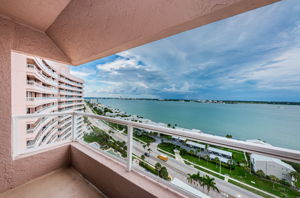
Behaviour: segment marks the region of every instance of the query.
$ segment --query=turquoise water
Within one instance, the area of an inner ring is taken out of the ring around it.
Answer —
[[[181,127],[193,129],[199,129],[207,133],[223,136],[230,134],[236,139],[246,140],[247,139],[261,139],[273,145],[288,148],[300,150],[300,106],[292,105],[277,105],[255,104],[215,104],[188,102],[160,101],[132,100],[110,99],[99,99],[98,101],[103,104],[131,114],[139,115],[157,122],[176,124]]]

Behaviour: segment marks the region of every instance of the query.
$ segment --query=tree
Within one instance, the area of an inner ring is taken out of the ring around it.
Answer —
[[[216,168],[218,165],[219,161],[220,161],[218,157],[215,157],[214,159],[216,163]]]
[[[192,183],[193,181],[193,175],[191,174],[186,174],[188,175],[187,179],[188,183]]]
[[[200,149],[199,149],[198,148],[196,152],[197,154],[202,152],[201,151]],[[200,161],[200,155],[198,155],[199,159]]]
[[[295,171],[293,171],[289,173],[289,176],[293,179],[291,180],[295,179],[293,180],[298,181],[300,177],[299,173]]]
[[[205,158],[207,162],[207,166],[208,165],[209,157],[208,155],[205,155]]]
[[[144,160],[145,158],[145,156],[143,155],[141,155],[141,159]]]
[[[159,176],[164,179],[168,180],[169,178],[167,168],[163,166],[160,170],[159,172]]]
[[[227,138],[231,138],[234,137],[230,134],[227,134],[226,137]]]
[[[167,126],[170,127],[171,127],[171,126],[170,122]]]
[[[273,190],[274,188],[274,183],[279,181],[279,180],[276,176],[272,175],[268,176],[270,177],[270,179],[273,183]]]
[[[215,179],[210,177],[207,175],[205,175],[203,179],[203,182],[207,189],[208,193],[208,195],[211,189],[215,191],[219,192],[219,190],[216,186]]]
[[[230,172],[231,174],[231,169],[234,162],[231,158],[229,161],[228,159],[228,163],[230,168]]]
[[[160,171],[162,167],[162,165],[161,164],[157,162],[155,165],[155,168],[157,172],[158,175]]]
[[[256,174],[260,177],[265,177],[265,175],[263,171],[262,170],[258,170],[257,172],[256,170]]]

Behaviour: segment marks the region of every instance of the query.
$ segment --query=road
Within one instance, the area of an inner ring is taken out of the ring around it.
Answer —
[[[150,156],[145,159],[148,162],[154,165],[158,162],[162,164],[163,166],[167,167],[168,171],[173,178],[177,178],[190,185],[187,181],[187,174],[193,174],[199,172],[199,170],[189,165],[187,165],[173,158],[169,157],[168,161],[165,162],[157,158],[158,155],[163,154],[157,150],[157,143],[151,143],[150,146],[151,149]],[[215,178],[216,185],[220,191],[226,194],[230,197],[253,198],[260,198],[262,197],[251,192],[232,184],[218,178],[205,172],[201,171],[199,175],[208,175],[211,177]],[[114,132],[109,134],[115,139],[119,141],[123,141],[127,142],[127,136],[119,131],[113,129],[104,122],[100,120],[93,118],[88,118],[92,124],[106,131],[110,130]],[[134,141],[133,149],[133,153],[139,156],[143,155],[147,150],[143,148],[143,144],[137,141]],[[225,197],[218,193],[210,190],[209,196],[218,198]],[[88,113],[94,113],[86,105],[86,109]],[[203,191],[202,188],[198,188],[199,190],[205,193],[205,190]],[[198,187],[193,186],[196,190]]]

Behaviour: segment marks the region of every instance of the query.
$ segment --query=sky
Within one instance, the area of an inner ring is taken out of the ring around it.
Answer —
[[[177,99],[241,100],[288,101],[300,101],[300,0],[286,0],[281,2],[273,4],[219,21],[141,46],[75,67],[71,67],[71,73],[76,76],[85,80],[85,97],[117,97]]]

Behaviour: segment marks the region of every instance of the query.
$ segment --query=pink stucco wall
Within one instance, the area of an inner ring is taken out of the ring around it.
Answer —
[[[175,34],[244,12],[256,8],[278,1],[276,0],[173,0],[169,1],[165,0],[132,0],[128,1],[124,0],[91,0],[87,1],[77,0],[72,0],[56,19],[46,32],[61,49],[70,57],[72,64],[76,65],[99,58],[103,57],[134,47]]]
[[[141,198],[152,198],[156,197],[171,198],[186,198],[186,196],[178,192],[171,189],[166,186],[140,174],[135,171],[127,172],[126,170],[126,166],[102,154],[98,151],[92,148],[86,146],[79,143],[71,143],[71,163],[73,167],[77,170],[94,185],[107,196],[111,198],[117,198],[121,197],[128,198],[134,197]]]
[[[6,19],[0,18],[0,88],[0,192],[1,192],[13,187],[23,181],[26,181],[38,175],[44,174],[50,171],[55,167],[58,168],[67,161],[60,160],[66,156],[65,151],[51,153],[51,156],[45,155],[39,155],[35,156],[34,160],[25,158],[15,161],[12,160],[12,138],[11,123],[12,103],[11,96],[12,98],[11,85],[12,78],[11,73],[11,51],[13,50],[22,51],[23,53],[32,54],[46,58],[68,63],[68,58],[62,53],[48,37],[43,33],[35,31],[24,26],[18,25]],[[44,162],[44,167],[37,165],[35,169],[31,168],[34,164],[39,163],[40,159]],[[50,161],[48,161],[49,165],[46,164],[45,157],[49,157]],[[61,149],[66,151],[67,147]]]

